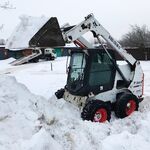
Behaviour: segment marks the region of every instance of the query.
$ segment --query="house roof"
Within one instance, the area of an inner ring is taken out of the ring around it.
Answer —
[[[43,25],[44,24],[48,21],[48,18],[44,17],[43,16],[38,18],[39,17],[24,16],[19,19],[21,20],[18,26],[16,27],[6,43],[6,49],[16,50],[14,51],[24,49],[29,47],[29,45],[28,44],[30,40],[33,36]]]
[[[0,47],[5,48],[5,45],[0,45]]]

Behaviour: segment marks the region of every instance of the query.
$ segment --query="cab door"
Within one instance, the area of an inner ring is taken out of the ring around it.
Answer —
[[[98,93],[110,90],[113,88],[115,76],[116,71],[114,66],[106,52],[96,51],[98,52],[92,53],[91,54],[91,62],[89,72],[89,79],[88,84],[89,82],[90,91],[94,93],[94,94],[98,94]]]

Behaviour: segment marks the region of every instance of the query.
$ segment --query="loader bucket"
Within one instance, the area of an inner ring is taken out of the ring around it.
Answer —
[[[53,17],[49,19],[41,28],[31,39],[29,42],[29,46],[32,47],[51,47],[64,46],[65,44],[62,34],[61,29],[60,29],[58,21],[56,17]]]

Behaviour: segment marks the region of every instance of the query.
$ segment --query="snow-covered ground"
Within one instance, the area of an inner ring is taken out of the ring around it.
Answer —
[[[41,62],[34,64],[28,64],[17,66],[12,66],[8,63],[14,60],[11,59],[0,61],[0,134],[0,150],[85,150],[150,150],[150,66],[150,61],[141,62],[145,75],[145,99],[140,105],[139,111],[124,119],[118,119],[112,113],[112,118],[110,122],[102,123],[95,123],[88,121],[83,121],[80,117],[80,111],[74,106],[66,102],[62,99],[57,101],[54,94],[56,90],[64,86],[66,81],[66,58],[58,58],[54,61]],[[52,64],[52,70],[50,69]]]

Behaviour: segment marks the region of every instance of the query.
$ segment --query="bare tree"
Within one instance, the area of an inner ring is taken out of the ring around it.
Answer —
[[[4,26],[4,24],[0,25],[0,30],[2,30]]]
[[[4,2],[0,4],[0,8],[3,9],[15,9],[15,7],[9,2],[11,1],[4,1]]]
[[[0,9],[2,9],[9,10],[7,9],[11,10],[9,9],[15,9],[15,7],[9,2],[11,1],[6,1],[4,0],[4,2],[1,2],[0,5]],[[0,31],[4,28],[4,24],[0,24]]]
[[[127,34],[123,35],[122,39],[120,41],[121,44],[126,47],[140,47],[144,48],[145,47],[150,46],[150,32],[147,27],[148,26],[144,25],[141,27],[137,26],[139,25],[133,25],[135,26],[131,26],[131,32],[130,30]]]

